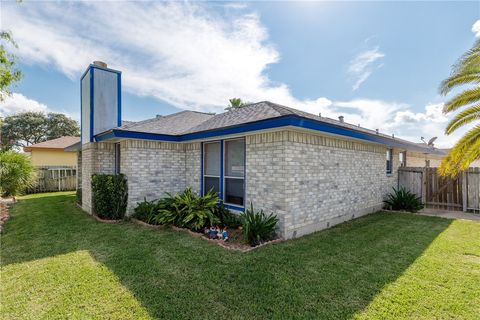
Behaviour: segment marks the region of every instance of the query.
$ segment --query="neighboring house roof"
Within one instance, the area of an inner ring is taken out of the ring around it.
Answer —
[[[119,129],[128,131],[143,132],[172,135],[182,134],[188,132],[192,128],[214,117],[214,114],[191,111],[182,111],[177,113],[165,116],[158,116],[155,118],[137,122],[130,123],[122,125]]]
[[[50,140],[35,144],[30,146],[24,147],[24,151],[26,152],[30,152],[35,149],[55,149],[64,150],[65,148],[77,143],[80,142],[80,137],[69,136],[66,136]]]
[[[184,111],[167,116],[159,117],[112,129],[100,134],[95,137],[97,141],[101,141],[114,138],[124,138],[145,139],[177,142],[210,138],[224,135],[235,134],[258,130],[292,126],[335,134],[382,144],[393,147],[397,147],[424,153],[440,154],[440,150],[431,148],[364,128],[336,120],[319,116],[267,101],[263,101],[216,115],[191,111]]]

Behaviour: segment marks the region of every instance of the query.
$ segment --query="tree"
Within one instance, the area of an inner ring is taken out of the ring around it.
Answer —
[[[17,46],[15,42],[12,37],[11,32],[2,30],[0,33],[0,102],[4,101],[5,97],[11,94],[10,87],[13,83],[21,79],[22,75],[21,71],[16,68],[16,57],[12,54],[7,51],[6,47],[8,44],[16,48]]]
[[[4,117],[1,128],[1,139],[2,149],[7,149],[11,146],[23,147],[64,136],[78,136],[80,130],[77,122],[62,114],[54,113],[45,114],[41,112],[26,112]]]
[[[239,98],[231,98],[233,99],[229,99],[230,105],[231,106],[226,107],[225,110],[230,111],[232,110],[239,109],[249,104],[244,102]]]
[[[443,81],[440,87],[441,94],[446,95],[451,92],[452,89],[469,84],[473,86],[456,95],[446,102],[443,108],[444,115],[463,109],[450,121],[445,130],[445,134],[449,135],[465,125],[477,122],[480,118],[480,40],[477,40],[473,47],[462,56],[453,67],[450,77]],[[474,160],[480,158],[480,122],[467,132],[454,146],[443,160],[439,168],[440,175],[455,176],[467,169]]]
[[[29,187],[33,187],[36,181],[36,170],[27,155],[12,151],[7,151],[3,152],[0,152],[0,192],[2,196],[12,196],[14,197]]]
[[[64,114],[58,113],[49,113],[47,116],[47,125],[46,140],[50,140],[64,136],[79,136],[79,127],[77,121],[74,120],[68,117]]]

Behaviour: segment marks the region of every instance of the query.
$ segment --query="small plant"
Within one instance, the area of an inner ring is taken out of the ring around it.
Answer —
[[[81,188],[77,188],[76,192],[76,196],[77,204],[82,205],[82,190]]]
[[[387,195],[386,199],[384,201],[386,209],[393,210],[403,210],[411,212],[416,212],[422,209],[423,205],[420,197],[419,197],[402,187],[398,189],[393,188],[393,192]]]
[[[225,207],[222,203],[218,203],[216,207],[214,208],[213,212],[214,216],[218,218],[222,227],[227,227],[231,229],[237,229],[240,225],[241,227],[241,220],[239,215],[233,213]]]
[[[123,174],[114,175],[108,174],[94,174],[92,177],[92,193],[93,211],[98,217],[106,219],[122,219],[124,216],[126,211],[128,194],[127,180]]]
[[[256,246],[262,243],[262,242],[270,240],[274,238],[276,234],[276,227],[279,220],[273,213],[267,216],[261,209],[258,213],[254,211],[253,204],[251,204],[250,208],[246,210],[246,212],[241,215],[242,219],[242,223],[244,232],[244,236],[247,240],[252,246]]]
[[[174,225],[191,229],[197,231],[208,225],[213,225],[219,222],[213,212],[218,202],[218,197],[217,193],[210,191],[203,197],[194,193],[191,188],[187,188],[182,192],[174,196],[168,193],[166,198],[164,198],[159,201],[157,214],[155,218],[155,221],[160,224]]]
[[[143,202],[141,202],[137,203],[137,207],[135,207],[133,215],[133,217],[149,224],[156,224],[155,218],[157,214],[158,209],[158,205],[157,200],[149,201],[147,201],[145,197]]]
[[[5,151],[0,153],[0,190],[1,196],[12,196],[13,198],[27,189],[34,186],[36,182],[36,169],[32,164],[28,156],[14,151]]]

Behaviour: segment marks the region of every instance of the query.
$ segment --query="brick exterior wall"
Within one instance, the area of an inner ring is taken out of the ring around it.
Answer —
[[[185,151],[186,155],[185,158],[185,166],[186,186],[190,186],[195,193],[200,193],[201,177],[201,143],[190,143],[185,145]]]
[[[105,173],[110,174],[114,173],[115,158],[114,155],[114,143],[87,143],[82,146],[81,159],[81,168],[82,176],[81,180],[82,190],[82,208],[89,213],[92,213],[92,203],[91,180],[91,176],[95,173]]]
[[[274,212],[280,219],[280,231],[283,237],[291,238],[326,228],[355,217],[379,210],[382,206],[383,196],[389,192],[397,183],[398,152],[394,152],[393,174],[386,176],[386,147],[291,131],[277,132],[250,136],[246,138],[247,164],[247,204],[253,203],[256,209],[264,209],[267,213]]]
[[[121,163],[120,167],[121,173],[125,174],[128,180],[128,186],[129,192],[128,201],[127,214],[131,214],[137,203],[143,201],[145,196],[149,200],[161,198],[165,196],[165,192],[176,193],[184,190],[186,186],[186,177],[185,173],[186,161],[185,144],[164,142],[136,140],[127,140],[121,142]]]
[[[274,212],[280,219],[280,232],[283,237],[290,238],[296,237],[332,226],[336,224],[380,209],[384,195],[397,185],[397,169],[399,165],[398,149],[394,152],[393,174],[386,176],[386,147],[378,145],[290,130],[246,135],[246,205],[254,204],[255,209],[262,209],[267,213]],[[129,197],[127,214],[131,214],[136,204],[145,198],[156,199],[163,197],[165,192],[178,193],[190,185],[195,192],[200,192],[201,172],[201,143],[177,143],[135,140],[126,140],[121,142],[121,171],[128,178]],[[82,184],[84,209],[91,213],[91,174],[98,172],[114,173],[114,143],[94,143],[82,146],[81,168],[83,175]]]

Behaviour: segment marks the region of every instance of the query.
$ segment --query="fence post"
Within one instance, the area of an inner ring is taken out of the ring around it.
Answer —
[[[465,171],[463,172],[462,173],[462,204],[463,212],[466,212],[467,210],[468,192],[468,186],[467,177],[468,175],[466,171]]]
[[[422,170],[422,182],[421,180],[422,186],[422,202],[425,206],[426,208],[427,196],[427,166],[424,166]]]

